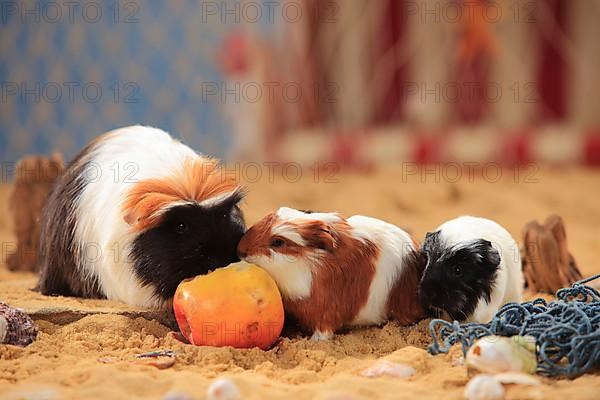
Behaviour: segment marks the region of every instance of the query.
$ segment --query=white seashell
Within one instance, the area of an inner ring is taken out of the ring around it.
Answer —
[[[409,377],[415,374],[415,370],[411,367],[403,364],[393,363],[387,360],[379,360],[373,365],[362,372],[361,376],[372,378],[377,377],[384,375],[390,376],[398,378],[404,378]]]
[[[471,347],[467,353],[466,358],[466,366],[483,372],[493,374],[505,372],[515,372],[534,373],[537,366],[535,351],[535,344],[530,344],[531,340],[535,343],[534,339],[516,336],[511,338],[494,336],[487,336],[476,341]]]
[[[4,341],[7,337],[8,333],[8,321],[2,316],[0,316],[0,344],[4,343]]]
[[[483,374],[480,374],[471,379],[466,386],[463,395],[467,400],[500,400],[504,399],[505,391],[502,385],[495,379],[491,376]]]
[[[241,395],[236,385],[230,379],[224,378],[219,378],[210,384],[208,388],[207,395],[208,400],[237,400],[241,399]]]
[[[528,374],[511,372],[507,372],[505,373],[501,373],[494,375],[494,379],[496,379],[499,383],[506,384],[514,384],[535,386],[536,385],[540,385],[540,381],[534,377]]]

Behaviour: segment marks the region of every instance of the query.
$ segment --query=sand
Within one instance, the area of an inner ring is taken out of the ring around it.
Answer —
[[[0,344],[0,399],[204,399],[209,384],[217,377],[226,376],[233,380],[245,399],[403,399],[430,398],[460,399],[469,377],[464,366],[456,365],[457,351],[453,355],[431,356],[424,350],[429,341],[426,320],[413,327],[401,327],[392,321],[382,327],[363,328],[336,335],[330,342],[312,342],[287,328],[285,337],[270,351],[196,347],[179,342],[157,313],[134,309],[116,302],[44,296],[29,290],[36,284],[34,274],[10,273],[0,264],[0,299],[30,312],[40,329],[38,340],[25,349]],[[531,219],[543,219],[548,213],[559,213],[565,220],[570,248],[585,276],[600,272],[600,265],[595,254],[600,238],[600,171],[542,168],[534,174],[537,182],[528,182],[523,174],[516,177],[513,170],[505,170],[497,183],[476,172],[453,183],[445,181],[442,170],[440,176],[415,174],[404,178],[400,167],[388,167],[367,173],[340,172],[333,177],[338,183],[324,182],[324,176],[314,179],[313,171],[306,170],[300,182],[285,181],[276,173],[272,183],[265,172],[261,181],[249,184],[249,195],[244,206],[247,220],[250,224],[280,205],[319,210],[337,210],[347,215],[364,214],[385,219],[409,230],[420,237],[446,219],[465,213],[490,217],[502,223],[519,240],[522,226]],[[540,378],[542,385],[536,387],[512,386],[507,388],[507,399],[597,399],[600,392],[600,376],[586,375],[573,380]],[[379,357],[415,367],[415,375],[408,378],[367,378],[359,375]],[[177,352],[175,364],[166,370],[140,364],[134,356],[144,352],[168,349]],[[8,185],[0,185],[0,242],[12,242],[11,223],[7,209]]]

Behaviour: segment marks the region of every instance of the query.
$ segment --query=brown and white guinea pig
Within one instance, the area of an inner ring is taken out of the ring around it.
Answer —
[[[509,302],[521,302],[524,284],[519,247],[508,231],[495,222],[488,219],[469,216],[462,216],[444,223],[433,232],[427,234],[421,249],[427,255],[427,265],[419,286],[419,298],[424,308],[436,316],[448,318],[452,320],[484,323],[488,323],[501,306]]]
[[[40,275],[39,288],[43,293],[114,299],[136,306],[158,308],[166,304],[182,280],[237,261],[237,245],[245,230],[245,224],[238,204],[244,195],[234,176],[222,174],[217,160],[202,156],[161,130],[142,126],[131,126],[112,131],[101,136],[85,147],[59,178],[46,204],[43,216],[39,260]]]
[[[334,332],[345,326],[379,324],[391,318],[398,320],[401,324],[411,324],[422,318],[425,314],[418,301],[417,286],[425,265],[424,257],[420,261],[416,242],[405,232],[396,226],[377,219],[358,215],[345,219],[336,213],[311,213],[284,207],[275,212],[270,213],[248,230],[238,245],[239,256],[248,262],[256,264],[268,271],[276,282],[283,296],[286,312],[294,316],[302,327],[311,332],[314,340],[328,339]]]

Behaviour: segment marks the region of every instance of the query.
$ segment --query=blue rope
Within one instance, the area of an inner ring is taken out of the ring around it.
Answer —
[[[455,344],[460,343],[464,354],[476,340],[484,336],[495,335],[505,336],[526,335],[536,338],[538,373],[549,376],[560,376],[575,377],[600,366],[600,293],[595,289],[584,284],[599,278],[600,274],[576,282],[569,288],[562,288],[556,294],[557,300],[546,302],[542,297],[526,303],[509,303],[503,306],[488,324],[448,322],[440,319],[433,319],[428,326],[433,340],[427,350],[432,354],[446,353]]]

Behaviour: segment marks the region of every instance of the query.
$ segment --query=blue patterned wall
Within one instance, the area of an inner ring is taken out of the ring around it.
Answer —
[[[220,156],[224,154],[229,140],[227,124],[220,101],[203,101],[202,81],[222,82],[215,55],[227,31],[235,28],[230,21],[223,23],[216,17],[207,18],[202,2],[188,0],[166,1],[153,0],[147,1],[10,1],[0,0],[1,9],[0,48],[0,80],[2,84],[0,104],[0,161],[11,162],[28,153],[46,153],[59,149],[68,160],[93,137],[112,128],[139,123],[156,126],[170,131],[198,150]]]

